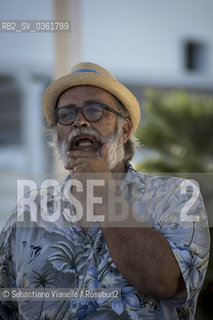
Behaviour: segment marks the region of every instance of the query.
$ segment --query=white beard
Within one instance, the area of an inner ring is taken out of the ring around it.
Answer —
[[[120,162],[124,160],[125,156],[123,138],[123,126],[122,126],[120,121],[117,121],[117,126],[115,132],[114,132],[110,134],[104,139],[103,138],[96,130],[89,128],[78,128],[73,130],[69,135],[67,139],[62,142],[60,142],[57,136],[57,145],[58,151],[63,161],[64,165],[66,165],[70,162],[73,160],[67,156],[67,152],[69,151],[73,138],[81,134],[89,135],[93,136],[96,140],[102,144],[107,143],[108,145],[108,153],[109,169],[111,170],[115,168]]]
[[[123,138],[123,128],[118,122],[118,126],[116,132],[112,134],[107,138],[108,147],[108,151],[109,169],[111,170],[115,168],[118,164],[124,160],[125,156]]]

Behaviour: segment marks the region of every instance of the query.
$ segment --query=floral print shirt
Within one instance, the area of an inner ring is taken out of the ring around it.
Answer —
[[[209,254],[209,236],[207,218],[200,193],[196,193],[196,197],[192,200],[193,185],[180,178],[168,177],[157,177],[137,172],[128,163],[128,171],[120,187],[121,192],[130,205],[138,215],[153,228],[164,235],[168,241],[180,268],[187,290],[169,299],[159,299],[141,294],[126,280],[113,263],[101,230],[98,223],[94,223],[86,235],[78,224],[71,222],[66,218],[68,210],[72,210],[72,205],[63,195],[63,187],[49,192],[47,199],[41,189],[33,191],[36,195],[34,198],[37,206],[30,208],[19,203],[1,233],[0,244],[0,288],[120,288],[121,296],[120,300],[106,299],[86,300],[73,298],[69,300],[59,301],[0,301],[0,319],[60,320],[69,319],[128,319],[137,320],[142,319],[157,320],[193,320],[198,296],[203,283],[208,262]],[[60,201],[60,214],[57,221],[49,223],[42,221],[41,216],[44,201],[47,201],[49,214],[55,211]],[[24,211],[24,222],[17,222],[17,214],[21,207]],[[36,215],[36,221],[32,221]]]

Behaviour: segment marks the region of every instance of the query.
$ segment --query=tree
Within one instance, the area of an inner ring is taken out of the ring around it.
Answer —
[[[210,96],[201,96],[194,94],[188,94],[185,92],[175,92],[165,93],[154,91],[149,91],[144,106],[144,122],[137,132],[137,137],[141,144],[150,150],[155,150],[157,156],[142,161],[136,168],[142,171],[175,172],[209,172],[213,171],[213,98]]]
[[[144,151],[149,150],[154,151],[154,157],[146,157],[136,166],[138,170],[145,172],[193,173],[200,185],[201,190],[209,219],[209,226],[212,227],[213,223],[212,215],[213,199],[213,168],[213,96],[207,95],[188,94],[185,92],[175,92],[165,93],[154,91],[149,91],[147,95],[147,99],[144,104],[144,120],[142,125],[137,132],[137,137],[140,143],[145,146]],[[210,301],[213,296],[213,248],[211,248],[209,265],[204,286],[201,292],[197,308],[196,319],[208,320],[213,318],[213,313]],[[212,239],[213,237],[213,228],[210,228],[210,233]],[[196,176],[195,172],[203,172]]]

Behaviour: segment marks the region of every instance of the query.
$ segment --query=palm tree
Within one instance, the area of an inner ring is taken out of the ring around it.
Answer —
[[[40,286],[44,288],[45,289],[47,285],[50,286],[55,286],[52,280],[54,280],[54,277],[52,277],[51,273],[47,272],[42,273],[42,274],[34,270],[31,271],[35,274],[34,277],[34,281],[31,283],[34,284],[36,288],[40,287]],[[44,302],[44,300],[43,299],[39,315],[37,319],[35,320],[40,320],[43,312]]]

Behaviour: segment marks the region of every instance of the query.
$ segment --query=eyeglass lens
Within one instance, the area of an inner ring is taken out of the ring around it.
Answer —
[[[57,116],[58,121],[62,124],[70,124],[74,122],[77,115],[79,109],[80,109],[85,119],[92,122],[93,121],[98,121],[102,117],[104,110],[104,108],[98,104],[88,104],[90,105],[86,105],[82,108],[78,108],[73,106],[61,107],[63,108],[58,109]]]

